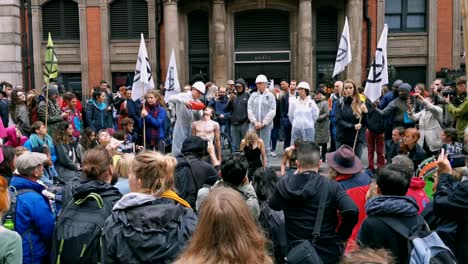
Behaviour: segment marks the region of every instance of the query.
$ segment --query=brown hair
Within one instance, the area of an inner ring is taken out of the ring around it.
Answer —
[[[392,257],[391,253],[384,249],[375,249],[365,248],[354,251],[349,254],[345,255],[343,259],[341,260],[340,264],[358,264],[363,263],[384,264],[394,264],[395,262],[394,258]]]
[[[345,80],[343,84],[343,94],[344,92],[344,87],[346,83],[349,83],[353,85],[353,102],[351,103],[351,107],[355,116],[358,118],[360,118],[362,113],[361,105],[362,103],[360,99],[359,93],[356,85],[353,80],[347,79],[349,80]]]
[[[107,172],[108,168],[113,165],[113,160],[111,155],[108,150],[102,147],[94,148],[89,150],[84,154],[82,162],[82,167],[84,178],[88,180],[95,180],[105,182],[108,176],[106,172]]]
[[[162,195],[165,191],[172,190],[174,185],[174,178],[173,176],[175,167],[177,163],[176,159],[172,156],[164,155],[155,151],[146,151],[137,155],[131,164],[133,172],[136,178],[141,180],[141,187],[150,191],[152,195],[157,197]]]
[[[414,128],[409,128],[405,130],[405,137],[407,133],[411,136],[413,137],[417,137],[416,138],[418,141],[420,137],[420,133],[418,129]]]
[[[126,117],[122,119],[121,124],[122,127],[125,127],[131,124],[134,124],[135,123],[133,119]]]
[[[36,121],[31,125],[30,129],[30,133],[32,134],[36,134],[36,130],[37,130],[41,128],[41,126],[45,126],[43,122],[41,121]]]
[[[460,76],[462,77],[457,78],[455,84],[458,85],[463,85],[461,84],[465,85],[467,84],[467,80],[465,76]]]
[[[127,153],[123,154],[122,153],[121,157],[117,163],[115,170],[116,173],[122,178],[128,178],[128,174],[131,169],[131,167],[133,160],[135,157],[135,155]]]
[[[266,241],[258,226],[256,224],[244,200],[238,192],[230,188],[220,186],[213,189],[206,198],[201,207],[198,223],[194,234],[187,248],[175,264],[190,263],[194,264],[243,263],[273,263],[266,250]]]
[[[10,204],[8,189],[8,183],[6,179],[4,177],[0,176],[0,214],[9,210]]]
[[[145,95],[145,100],[149,94],[150,96],[150,94],[154,96],[156,100],[156,103],[160,105],[158,106],[165,107],[166,105],[163,97],[158,91],[154,90],[149,90]],[[147,106],[147,104],[145,101],[145,105]]]

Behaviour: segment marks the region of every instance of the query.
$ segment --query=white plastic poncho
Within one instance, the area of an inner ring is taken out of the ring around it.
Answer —
[[[271,124],[276,114],[276,101],[274,95],[270,92],[266,92],[262,93],[256,92],[250,96],[248,103],[248,117],[251,123],[258,122],[263,123],[267,128]]]
[[[302,138],[303,141],[315,141],[315,123],[319,115],[319,110],[314,100],[313,101],[308,95],[305,99],[297,98],[291,98],[289,104],[289,109],[288,114],[290,121],[292,125],[291,138],[291,146],[297,138]]]
[[[204,111],[198,110],[192,110],[186,107],[185,103],[189,101],[195,101],[199,102],[200,101],[193,98],[191,93],[182,92],[174,95],[169,98],[168,102],[175,104],[175,111],[176,119],[174,129],[172,145],[172,155],[177,156],[181,154],[182,145],[184,141],[187,137],[191,135],[191,128],[192,122],[200,119]]]

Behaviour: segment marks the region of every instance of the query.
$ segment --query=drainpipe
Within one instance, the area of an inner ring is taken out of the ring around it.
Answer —
[[[156,79],[158,83],[156,83],[156,88],[158,89],[159,88],[159,84],[161,81],[161,73],[160,52],[160,47],[161,47],[160,43],[161,39],[160,34],[160,26],[162,22],[162,17],[163,13],[162,10],[163,6],[162,4],[162,0],[158,0],[156,10],[157,10],[156,19],[156,59],[157,57],[155,73],[156,75]]]
[[[32,27],[32,15],[31,0],[25,0],[27,1],[28,13],[28,29],[29,27],[28,34],[29,43],[28,52],[29,62],[28,66],[29,74],[31,82],[31,89],[34,89],[35,76],[34,71],[34,63],[33,48]]]
[[[371,63],[371,41],[372,31],[371,33],[372,27],[372,22],[370,17],[369,16],[369,0],[365,0],[363,3],[364,5],[363,9],[364,11],[364,16],[367,26],[367,66],[368,68]]]
[[[22,40],[21,47],[23,75],[23,87],[28,90],[29,90],[29,82],[28,61],[28,53],[27,46],[26,41],[27,43],[26,30],[26,19],[25,4],[26,4],[24,0],[20,0],[21,10],[21,16],[20,14],[21,20],[21,38]]]

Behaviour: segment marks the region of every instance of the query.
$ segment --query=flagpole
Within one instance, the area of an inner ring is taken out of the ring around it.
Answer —
[[[46,96],[45,100],[46,104],[45,121],[45,126],[47,129],[48,119],[48,108],[49,100],[48,102],[49,98],[48,99],[49,91],[49,85],[47,85],[46,88]],[[50,79],[49,82],[50,84]],[[49,134],[49,131],[48,132]]]
[[[359,132],[361,128],[358,130],[356,130],[356,133],[353,146],[353,151],[354,151],[356,146],[357,140],[359,133]],[[362,118],[362,114],[361,112],[361,116],[360,116],[358,124],[361,124]]]

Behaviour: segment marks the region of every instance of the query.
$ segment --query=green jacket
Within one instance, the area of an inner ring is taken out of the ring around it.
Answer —
[[[456,107],[452,104],[448,104],[448,110],[449,112],[453,117],[456,121],[456,126],[458,137],[458,139],[462,141],[463,143],[464,135],[464,130],[468,125],[468,101],[465,97],[465,99],[462,104],[457,107]]]

